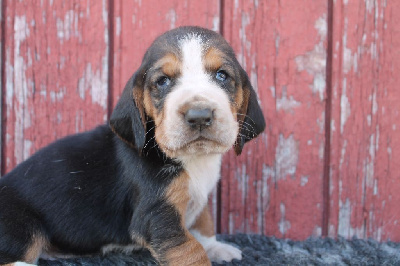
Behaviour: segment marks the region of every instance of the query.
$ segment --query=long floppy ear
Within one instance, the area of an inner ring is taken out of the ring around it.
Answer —
[[[239,124],[239,132],[234,148],[236,154],[239,155],[241,154],[244,144],[254,138],[258,136],[265,128],[265,120],[261,109],[259,105],[257,100],[257,96],[250,82],[246,72],[242,68],[241,74],[243,94],[243,101],[241,107],[239,108],[237,117]]]
[[[110,118],[110,125],[115,134],[128,144],[136,148],[139,152],[141,154],[146,138],[146,119],[143,104],[143,92],[144,94],[143,82],[139,80],[141,77],[140,71],[137,71],[128,81],[120,98]]]

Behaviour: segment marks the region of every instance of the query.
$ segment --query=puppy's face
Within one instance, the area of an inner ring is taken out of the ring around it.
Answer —
[[[143,149],[151,139],[146,133],[154,132],[154,138],[159,148],[170,158],[178,158],[186,156],[216,153],[224,153],[234,145],[236,152],[240,153],[244,142],[258,135],[264,128],[264,120],[256,99],[251,100],[255,95],[246,74],[238,63],[231,48],[221,36],[214,32],[196,27],[183,27],[168,32],[156,39],[145,55],[141,66],[131,80],[132,85],[127,85],[131,98],[135,104],[131,107],[139,113],[140,121],[135,121],[143,125],[144,132],[144,139],[138,140],[136,136],[143,134],[133,127],[133,134],[127,138],[116,125],[122,107],[118,104],[111,119],[111,125],[116,133],[127,141],[133,142],[135,146]],[[154,123],[154,128],[147,128],[150,121]],[[256,115],[249,114],[250,109],[256,110]],[[124,105],[128,104],[122,99],[123,95],[120,101]],[[135,117],[129,122],[134,124]]]

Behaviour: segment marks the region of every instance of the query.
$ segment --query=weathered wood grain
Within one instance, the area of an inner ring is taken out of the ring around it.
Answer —
[[[5,33],[7,37],[4,41],[5,57],[5,75],[4,79],[5,89],[4,125],[5,143],[3,149],[3,155],[6,159],[4,172],[7,172],[39,148],[62,136],[91,128],[106,121],[107,117],[108,77],[108,50],[109,46],[108,31],[108,4],[106,0],[100,1],[19,1],[5,0]]]
[[[333,54],[333,88],[331,143],[331,198],[330,235],[349,237],[355,236],[363,238],[371,237],[378,240],[400,240],[400,210],[398,206],[400,199],[400,132],[400,103],[399,77],[400,61],[400,32],[398,28],[400,24],[400,2],[380,0],[374,1],[335,1],[334,7]]]
[[[0,95],[2,99],[1,120],[2,173],[6,173],[39,148],[65,135],[86,130],[106,121],[126,82],[139,66],[145,50],[158,35],[170,29],[183,25],[200,25],[221,32],[233,46],[241,63],[247,71],[258,94],[267,122],[267,130],[256,141],[246,146],[242,155],[238,157],[231,151],[223,161],[220,203],[215,192],[210,202],[215,220],[219,217],[219,230],[223,233],[248,232],[298,239],[321,235],[322,230],[327,230],[330,236],[358,237],[400,241],[400,212],[397,204],[400,200],[400,106],[399,74],[400,64],[400,2],[383,0],[333,0],[333,26],[331,47],[327,45],[328,1],[269,0],[263,1],[252,0],[220,1],[93,0],[27,1],[0,0],[1,12],[5,27],[0,27],[1,73],[3,74]],[[330,194],[323,195],[324,163],[329,165]],[[331,81],[332,98],[326,99],[326,77]],[[324,211],[329,210],[328,228],[322,228]],[[332,65],[327,65],[327,47],[332,56]],[[331,112],[331,120],[325,125],[326,110]],[[329,149],[325,151],[326,136],[330,136]],[[324,204],[324,198],[329,200],[329,209]],[[217,215],[218,205],[221,213]]]
[[[222,232],[229,233],[241,232],[266,234],[295,239],[303,239],[312,235],[319,236],[321,232],[322,212],[322,183],[323,169],[325,93],[326,44],[327,26],[326,22],[327,6],[326,1],[303,1],[301,5],[296,1],[246,1],[225,1],[223,33],[237,52],[239,60],[247,71],[260,99],[267,123],[267,127],[265,133],[245,148],[241,156],[236,158],[232,152],[226,157],[223,164],[222,199]]]

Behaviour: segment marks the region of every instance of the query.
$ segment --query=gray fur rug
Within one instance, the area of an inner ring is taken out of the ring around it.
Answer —
[[[337,241],[329,238],[311,238],[305,241],[299,241],[283,240],[270,237],[255,235],[237,234],[239,235],[219,235],[217,238],[222,241],[233,244],[241,248],[243,255],[242,261],[234,261],[224,265],[400,265],[400,243],[387,242],[383,243],[379,243],[373,240],[358,240],[360,239],[347,240],[340,238]],[[103,256],[99,256],[75,259],[68,259],[55,261],[39,260],[39,265],[53,266],[88,265],[156,265],[156,263],[148,251],[143,250],[129,255],[118,254],[114,253]]]

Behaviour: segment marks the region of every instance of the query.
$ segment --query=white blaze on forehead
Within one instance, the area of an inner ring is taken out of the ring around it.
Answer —
[[[183,65],[182,82],[183,82],[188,78],[192,79],[196,77],[199,78],[207,78],[204,67],[203,60],[202,61],[203,53],[203,42],[200,36],[194,35],[190,35],[181,41],[181,47],[183,60],[182,65]]]
[[[203,70],[203,59],[202,61],[203,50],[201,37],[196,35],[189,35],[189,36],[181,41],[181,46],[183,58],[183,68],[184,72],[187,72],[195,74],[198,70]]]

